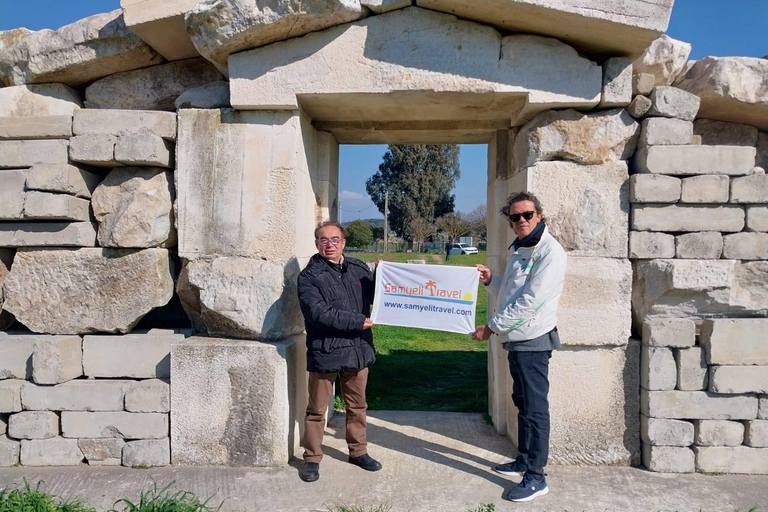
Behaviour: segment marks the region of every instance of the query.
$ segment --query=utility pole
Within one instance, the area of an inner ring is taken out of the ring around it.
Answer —
[[[340,198],[338,200],[337,217],[337,221],[340,225],[342,221],[342,203]]]
[[[385,191],[385,200],[384,223],[384,253],[386,253],[388,248],[388,187]]]

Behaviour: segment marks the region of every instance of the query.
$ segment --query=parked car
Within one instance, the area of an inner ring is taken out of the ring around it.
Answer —
[[[477,254],[479,250],[475,247],[467,244],[462,243],[452,244],[452,247],[450,251],[450,255],[469,254]]]

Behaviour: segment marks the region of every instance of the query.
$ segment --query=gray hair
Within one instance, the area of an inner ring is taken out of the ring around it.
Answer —
[[[342,238],[346,238],[346,231],[344,227],[340,223],[333,221],[326,221],[317,226],[314,232],[315,239],[317,239],[320,230],[326,227],[331,226],[338,228],[341,233]]]
[[[510,195],[506,200],[505,205],[501,208],[500,212],[509,222],[510,220],[509,210],[512,204],[524,201],[528,201],[532,202],[537,213],[538,213],[542,216],[542,220],[546,220],[544,216],[543,208],[539,199],[532,192],[517,192]]]

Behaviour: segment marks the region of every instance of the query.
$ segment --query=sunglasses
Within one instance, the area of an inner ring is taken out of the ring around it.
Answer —
[[[521,217],[525,219],[527,221],[531,220],[536,212],[532,211],[527,211],[520,214],[511,214],[510,213],[509,218],[511,222],[516,223],[520,221]]]

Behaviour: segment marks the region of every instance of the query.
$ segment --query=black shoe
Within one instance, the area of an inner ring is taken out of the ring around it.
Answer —
[[[300,478],[305,482],[313,482],[319,480],[319,463],[305,462],[299,473]]]
[[[518,477],[522,477],[527,469],[526,465],[521,462],[517,460],[515,460],[508,463],[496,465],[494,469],[496,472],[504,475]]]
[[[519,502],[523,502],[530,501],[539,496],[548,494],[549,491],[548,486],[544,478],[537,479],[526,473],[523,477],[523,479],[517,486],[512,488],[503,498],[510,501]]]
[[[352,464],[356,465],[368,471],[377,471],[383,468],[381,464],[366,453],[358,457],[351,457],[350,455],[348,462]]]

